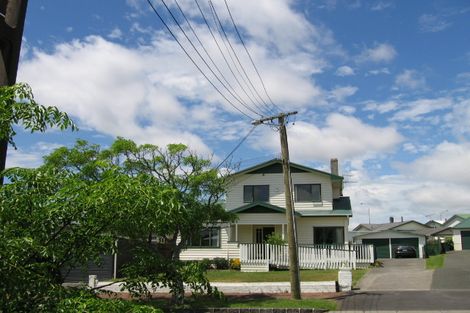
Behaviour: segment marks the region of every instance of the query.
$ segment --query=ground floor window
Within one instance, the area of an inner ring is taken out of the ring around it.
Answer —
[[[314,244],[344,244],[344,228],[342,227],[314,227]]]
[[[199,235],[194,236],[189,240],[188,247],[211,247],[216,248],[220,247],[220,228],[218,227],[213,227],[209,228],[206,228],[201,231]]]

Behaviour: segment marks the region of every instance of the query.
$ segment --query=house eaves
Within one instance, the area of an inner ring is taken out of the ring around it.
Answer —
[[[291,162],[290,165],[291,169],[296,169],[304,172],[308,172],[316,174],[324,175],[330,177],[334,181],[343,181],[344,179],[342,176],[336,175],[323,171],[308,167],[298,164]],[[250,167],[235,173],[231,174],[231,176],[236,176],[244,174],[248,174],[252,173],[276,164],[281,164],[282,166],[282,161],[279,159],[273,159],[263,163]]]

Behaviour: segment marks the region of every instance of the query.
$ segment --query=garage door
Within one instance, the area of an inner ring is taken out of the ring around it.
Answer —
[[[391,239],[392,247],[392,251],[393,255],[396,248],[401,245],[404,246],[412,246],[415,248],[417,255],[418,258],[419,256],[419,239],[417,238],[393,238]],[[392,256],[395,257],[395,255]]]
[[[461,235],[462,249],[465,250],[470,250],[470,231],[461,231]]]
[[[364,244],[370,244],[374,245],[374,257],[375,259],[380,258],[390,258],[389,241],[388,239],[363,239],[362,242]]]

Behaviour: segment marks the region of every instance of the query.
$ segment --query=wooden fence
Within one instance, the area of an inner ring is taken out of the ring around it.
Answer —
[[[373,245],[351,244],[345,245],[298,245],[298,251],[299,265],[301,269],[338,269],[346,267],[354,269],[366,267],[374,262]],[[258,269],[265,270],[272,266],[280,268],[288,268],[288,245],[254,244],[240,244],[240,260],[242,269],[254,270]]]

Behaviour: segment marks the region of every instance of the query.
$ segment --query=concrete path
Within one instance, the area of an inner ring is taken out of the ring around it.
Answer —
[[[434,271],[432,282],[432,289],[437,290],[470,290],[470,250],[465,250],[463,251],[455,251],[447,253],[444,263],[444,267]]]
[[[363,278],[358,285],[360,291],[382,291],[405,290],[431,290],[433,271],[425,269],[425,259],[387,259],[385,260],[381,260],[383,263],[383,267],[371,269]]]

